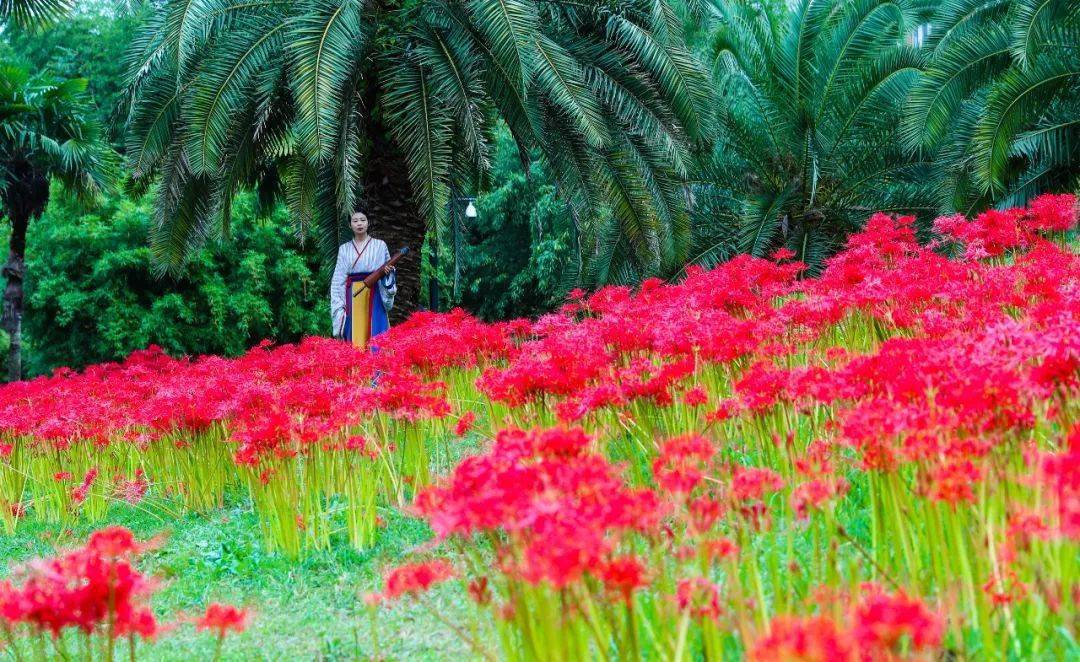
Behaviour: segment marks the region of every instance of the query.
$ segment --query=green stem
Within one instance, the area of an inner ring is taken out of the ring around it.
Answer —
[[[683,612],[682,618],[679,623],[677,634],[677,639],[675,651],[673,658],[674,662],[680,662],[683,658],[687,636],[690,618],[689,608]]]
[[[221,659],[223,648],[223,644],[225,637],[224,629],[219,634],[216,641],[213,662],[217,662]]]
[[[15,660],[15,662],[22,662],[22,656],[11,628],[5,621],[0,621],[0,625],[2,625],[4,636],[9,648],[12,652]]]
[[[464,641],[479,655],[490,662],[496,662],[497,658],[489,651],[484,648],[481,644],[461,628],[447,619],[436,610],[422,600],[417,600],[429,613],[442,623],[448,627]]]

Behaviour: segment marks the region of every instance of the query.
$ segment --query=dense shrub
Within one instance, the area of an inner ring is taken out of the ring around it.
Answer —
[[[265,337],[288,342],[307,335],[329,332],[325,308],[326,282],[320,278],[318,256],[312,248],[302,246],[289,229],[285,210],[276,210],[266,218],[257,218],[253,196],[241,195],[235,203],[230,236],[209,243],[193,257],[183,275],[157,277],[147,242],[148,226],[152,221],[149,201],[113,197],[90,209],[58,195],[44,216],[31,227],[28,239],[28,292],[24,326],[29,348],[27,364],[29,374],[41,374],[61,365],[73,367],[122,357],[149,344],[158,344],[171,354],[239,354]]]

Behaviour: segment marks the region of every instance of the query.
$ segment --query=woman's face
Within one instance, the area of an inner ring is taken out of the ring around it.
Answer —
[[[351,216],[350,223],[352,231],[356,234],[365,234],[368,229],[368,218],[362,213],[355,213]]]

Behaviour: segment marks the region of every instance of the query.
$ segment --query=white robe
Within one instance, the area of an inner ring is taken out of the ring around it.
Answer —
[[[356,272],[373,272],[391,258],[386,243],[371,236],[368,240],[369,245],[357,244],[352,240],[339,246],[335,267],[330,286],[330,306],[333,335],[339,336],[345,320],[345,285],[348,274]],[[395,275],[392,273],[379,279],[378,291],[387,312],[392,309],[397,289]],[[357,251],[361,251],[361,256],[357,260]]]

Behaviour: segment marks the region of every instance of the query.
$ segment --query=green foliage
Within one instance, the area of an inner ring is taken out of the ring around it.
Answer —
[[[902,137],[906,148],[934,159],[940,209],[970,212],[990,205],[1020,206],[1043,191],[1071,190],[1080,187],[1080,25],[1080,0],[947,0],[939,4],[931,21],[933,30],[925,46],[930,56],[926,70],[912,91],[905,114]]]
[[[283,208],[262,220],[256,218],[253,196],[247,194],[236,200],[231,240],[208,243],[194,255],[186,271],[174,277],[156,278],[146,238],[152,213],[151,201],[111,197],[91,210],[59,195],[44,216],[32,226],[28,239],[28,291],[25,327],[30,347],[28,361],[30,372],[42,373],[58,366],[79,366],[118,358],[154,343],[172,354],[239,354],[266,337],[287,343],[306,335],[329,332],[323,281],[318,278],[318,259],[313,250],[301,248],[291,231]]]
[[[720,222],[735,232],[702,232],[694,252],[697,260],[710,264],[733,250],[762,255],[784,245],[815,266],[873,211],[916,211],[927,207],[926,164],[909,158],[901,151],[897,128],[906,94],[917,78],[923,59],[906,41],[909,33],[918,23],[919,9],[905,0],[806,0],[783,12],[758,3],[722,3],[711,43],[717,81],[720,130],[717,154],[704,176],[717,190],[705,193]]]
[[[38,182],[47,182],[47,178],[57,178],[67,189],[84,197],[92,197],[110,188],[115,177],[116,156],[101,137],[100,128],[85,93],[88,81],[78,78],[61,78],[45,72],[32,75],[29,70],[16,64],[4,62],[0,64],[0,186],[4,213],[11,219],[29,220],[39,215],[48,202],[47,188],[42,192]]]
[[[535,165],[528,179],[522,172],[514,172],[478,202],[478,216],[473,219],[458,218],[462,226],[457,247],[459,278],[458,296],[450,298],[482,319],[493,320],[537,316],[557,306],[565,297],[564,273],[573,256],[570,221],[566,204],[558,200],[553,185],[544,182],[542,169]],[[451,256],[443,265],[441,282],[445,292],[454,293],[454,269],[455,240],[452,235],[441,242],[442,256]]]
[[[684,263],[689,240],[689,219],[683,194],[690,142],[710,136],[706,77],[682,41],[681,25],[669,0],[620,0],[610,3],[552,3],[535,0],[464,0],[391,3],[327,0],[246,3],[167,1],[155,7],[130,50],[129,82],[133,100],[126,148],[135,179],[143,184],[161,178],[152,248],[164,265],[174,269],[228,216],[231,196],[238,187],[254,187],[267,194],[283,190],[298,224],[316,227],[323,248],[332,254],[368,158],[361,146],[389,134],[403,156],[417,209],[429,226],[444,225],[450,189],[472,190],[487,168],[491,132],[498,117],[504,120],[523,155],[535,149],[559,187],[559,196],[573,207],[589,258],[602,249],[598,234],[617,236],[624,250],[606,254],[605,261],[634,274],[672,273]],[[581,276],[592,279],[599,271],[586,267]]]
[[[7,379],[16,380],[22,377],[21,333],[24,290],[26,237],[29,224],[43,213],[49,201],[51,180],[57,182],[84,201],[110,189],[115,178],[116,155],[103,138],[85,93],[87,80],[58,78],[46,72],[33,75],[24,67],[0,61],[0,210],[10,225],[8,258],[3,270],[5,285],[0,325],[9,336]]]
[[[81,2],[71,15],[44,30],[26,31],[8,31],[4,34],[6,57],[23,63],[32,71],[48,70],[58,76],[66,78],[84,78],[88,80],[88,92],[98,110],[97,117],[101,126],[112,126],[115,112],[121,104],[125,81],[124,55],[139,20],[137,16],[127,13],[118,13],[114,3],[93,0]]]

